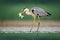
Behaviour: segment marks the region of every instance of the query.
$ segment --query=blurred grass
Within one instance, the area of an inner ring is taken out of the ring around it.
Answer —
[[[48,17],[42,17],[41,20],[60,20],[60,10],[59,12],[60,8],[60,5],[57,3],[50,4],[52,3],[48,4],[36,4],[28,3],[30,4],[26,3],[25,4],[23,3],[19,3],[17,4],[2,4],[0,7],[1,8],[0,11],[0,20],[21,20],[18,16],[19,13],[21,9],[25,8],[23,7],[28,7],[30,9],[33,7],[40,7],[51,13],[52,15]],[[32,20],[34,19],[30,16],[27,16],[25,13],[24,16],[25,16],[23,20]]]
[[[37,39],[37,34],[35,33],[0,33],[0,40],[34,40],[32,39],[37,40],[60,40],[60,33],[38,33],[38,37]]]

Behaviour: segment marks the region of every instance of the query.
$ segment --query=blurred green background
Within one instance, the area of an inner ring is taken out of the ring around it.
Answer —
[[[40,7],[47,11],[51,13],[52,15],[48,17],[41,17],[41,20],[55,20],[60,21],[60,0],[0,0],[0,18],[1,22],[3,20],[20,20],[22,18],[18,17],[18,15],[19,13],[22,8],[27,7],[30,9],[33,7]],[[32,17],[25,14],[23,15],[25,16],[23,20],[33,20],[33,18]]]

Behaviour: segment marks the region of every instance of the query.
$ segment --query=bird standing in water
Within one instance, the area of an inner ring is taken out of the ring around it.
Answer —
[[[28,8],[23,8],[19,14],[19,17],[23,18],[24,16],[21,14],[26,13],[26,15],[28,15],[32,16],[34,20],[33,21],[33,25],[30,30],[31,33],[31,31],[33,26],[34,26],[36,22],[36,18],[37,16],[39,21],[37,31],[37,33],[39,28],[40,22],[40,17],[45,16],[43,17],[48,16],[52,15],[51,14],[43,9],[38,7],[33,7],[33,9],[32,7],[30,11]]]

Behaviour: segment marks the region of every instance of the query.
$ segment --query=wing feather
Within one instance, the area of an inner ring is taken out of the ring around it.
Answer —
[[[36,16],[40,15],[38,16],[47,16],[48,15],[45,11],[44,9],[38,7],[35,7],[31,8],[31,13],[33,9],[34,10],[33,12]]]

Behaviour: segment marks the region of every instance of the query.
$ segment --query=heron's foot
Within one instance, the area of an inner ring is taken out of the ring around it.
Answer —
[[[39,30],[35,31],[38,32],[38,31]]]
[[[31,30],[30,31],[31,33]]]
[[[32,28],[31,26],[30,32],[32,32]]]

